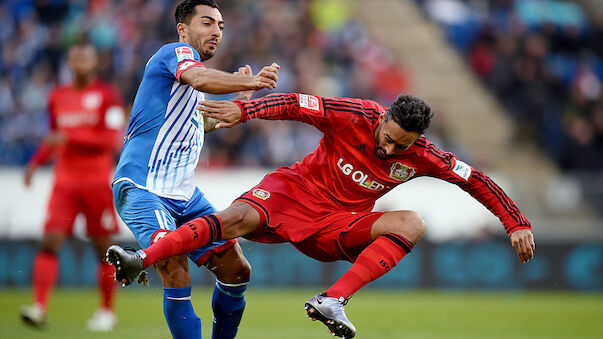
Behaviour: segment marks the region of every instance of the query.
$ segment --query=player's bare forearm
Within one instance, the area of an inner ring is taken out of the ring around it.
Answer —
[[[275,88],[278,80],[278,65],[274,65],[265,67],[256,75],[252,77],[244,74],[231,74],[217,70],[198,67],[191,68],[183,72],[180,77],[181,82],[189,84],[199,91],[214,94],[224,94],[252,90],[257,90],[265,88],[270,89]]]
[[[220,101],[206,100],[201,102],[197,108],[202,112],[204,119],[209,118],[220,121],[214,126],[214,129],[225,128],[230,128],[240,123],[242,113],[238,104],[230,101]]]
[[[236,97],[230,101],[243,100],[249,100],[252,96],[254,92],[253,90],[250,90],[246,91],[238,92]],[[239,69],[233,74],[238,74],[245,75],[251,77],[253,77],[253,72],[250,65],[244,65],[246,66],[239,67]]]
[[[253,91],[244,91],[238,93],[235,98],[231,99],[230,101],[245,100],[250,100],[253,94]]]
[[[510,240],[512,245],[515,249],[519,258],[522,263],[526,263],[534,257],[535,245],[534,239],[533,235],[529,229],[520,229],[515,231],[510,234]]]

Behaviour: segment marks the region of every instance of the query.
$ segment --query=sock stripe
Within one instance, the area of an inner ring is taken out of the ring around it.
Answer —
[[[412,248],[413,248],[413,244],[405,238],[396,234],[390,233],[382,235],[387,238],[399,246],[408,253],[411,252]]]
[[[228,287],[241,287],[249,284],[247,283],[249,282],[235,283],[225,283],[217,279],[216,278],[216,282],[220,284],[221,285]]]
[[[393,234],[393,235],[407,245],[410,249],[411,250],[413,249],[414,245],[413,243],[403,236],[398,234]]]
[[[396,234],[391,234],[396,237],[403,242],[412,250],[412,249],[414,246],[414,244],[406,238],[403,236]]]
[[[235,298],[242,298],[244,297],[244,293],[236,293],[229,291],[225,290],[221,285],[220,287],[220,283],[217,282],[214,287],[224,294]],[[224,286],[225,288],[227,287],[225,286]]]
[[[191,296],[185,297],[170,297],[166,296],[165,298],[170,300],[179,301],[189,301],[191,300]]]
[[[216,238],[213,240],[216,241],[222,240],[222,233],[221,220],[216,216],[217,215],[211,214],[207,216],[210,219],[214,222],[215,231]]]
[[[212,226],[212,222],[210,220],[207,216],[201,216],[202,219],[206,221],[209,227],[209,231],[210,235],[208,243],[209,243],[213,242],[214,236],[214,230]]]

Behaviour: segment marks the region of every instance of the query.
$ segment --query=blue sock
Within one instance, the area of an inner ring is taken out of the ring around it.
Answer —
[[[212,302],[214,317],[212,339],[230,339],[236,336],[246,303],[243,294],[247,287],[247,283],[237,284],[225,284],[217,281],[214,290]]]
[[[164,288],[164,297],[163,301],[164,313],[165,318],[173,338],[176,339],[202,339],[201,324],[201,320],[195,313],[191,301],[191,286],[183,288]]]

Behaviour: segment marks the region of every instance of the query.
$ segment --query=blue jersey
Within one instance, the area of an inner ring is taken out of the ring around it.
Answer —
[[[196,50],[186,43],[177,42],[164,45],[150,58],[145,68],[143,79],[138,89],[133,106],[123,149],[115,173],[114,182],[129,181],[138,187],[167,198],[179,200],[189,200],[193,195],[195,188],[193,175],[203,143],[204,132],[202,115],[196,108],[198,102],[204,99],[204,94],[196,90],[191,86],[180,82],[180,73],[192,67],[204,67]]]

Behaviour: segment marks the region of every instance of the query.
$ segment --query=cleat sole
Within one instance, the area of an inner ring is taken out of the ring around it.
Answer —
[[[128,286],[131,282],[132,281],[128,281],[127,277],[124,273],[123,267],[121,266],[121,262],[120,257],[116,252],[111,250],[112,249],[108,249],[106,254],[106,258],[108,262],[114,266],[116,270],[115,281],[120,282],[122,287]]]
[[[306,303],[304,308],[307,312],[307,315],[311,317],[313,321],[318,320],[328,327],[330,333],[334,336],[340,337],[343,339],[348,338],[352,338],[356,335],[346,325],[342,323],[326,317],[319,310],[314,308],[310,303]]]

